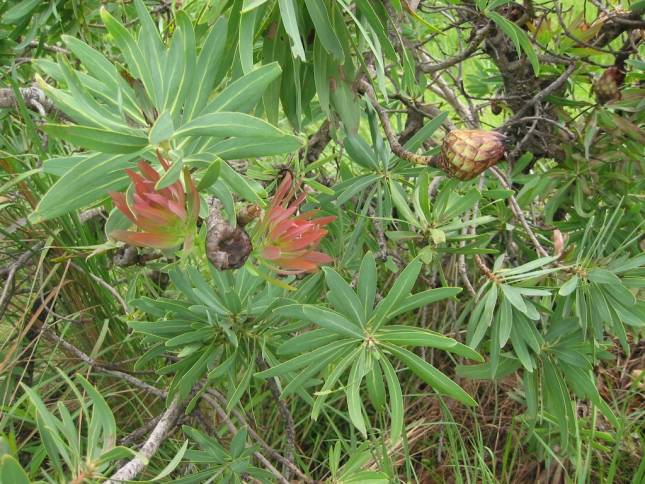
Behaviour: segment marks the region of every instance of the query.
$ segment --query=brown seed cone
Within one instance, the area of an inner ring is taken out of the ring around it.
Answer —
[[[252,245],[250,237],[241,226],[232,227],[221,215],[222,206],[220,201],[213,196],[209,201],[210,214],[207,221],[206,254],[211,263],[219,270],[237,269],[243,266],[252,250]]]
[[[451,177],[463,180],[470,180],[497,163],[504,157],[505,147],[504,141],[505,137],[501,134],[493,131],[477,130],[452,130],[444,139],[440,155],[436,164]]]
[[[625,75],[618,67],[612,66],[605,70],[601,76],[594,82],[593,89],[599,103],[603,104],[614,100],[618,100],[621,98],[620,87],[623,83]]]

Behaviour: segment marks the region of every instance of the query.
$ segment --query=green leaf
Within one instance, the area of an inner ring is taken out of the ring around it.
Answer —
[[[216,157],[216,159],[209,165],[204,174],[197,184],[197,191],[203,191],[210,187],[217,181],[219,177],[222,164],[222,160]]]
[[[389,315],[395,306],[400,303],[410,292],[416,281],[422,265],[422,262],[418,259],[414,259],[401,273],[396,280],[385,298],[378,304],[370,321],[370,325],[374,328],[377,328],[387,320]]]
[[[388,318],[392,318],[396,316],[423,306],[429,305],[441,300],[454,297],[462,291],[462,289],[457,287],[443,287],[439,288],[431,289],[407,296],[401,303],[397,305],[394,309],[388,316]]]
[[[2,22],[7,24],[11,24],[16,23],[31,13],[37,6],[41,4],[41,0],[23,0],[14,4],[9,8],[5,12],[2,17]]]
[[[393,366],[383,354],[379,360],[388,388],[390,407],[391,428],[390,435],[390,441],[392,445],[397,445],[403,432],[404,416],[404,405],[401,387]]]
[[[341,335],[357,339],[364,339],[364,333],[354,324],[337,312],[311,305],[303,305],[302,308],[303,317],[307,320],[324,328]]]
[[[201,115],[175,131],[175,138],[181,138],[189,136],[231,137],[250,138],[283,138],[292,137],[299,147],[300,143],[296,137],[283,132],[265,121],[250,115],[244,113],[230,112],[223,112],[219,111]]]
[[[425,141],[429,139],[432,135],[443,123],[448,116],[448,112],[443,112],[427,123],[418,131],[405,143],[404,147],[411,151],[415,151],[420,148]]]
[[[501,289],[504,296],[511,304],[521,312],[525,314],[528,312],[527,307],[521,292],[516,288],[512,286],[505,284],[500,284]]]
[[[164,141],[171,139],[174,132],[172,117],[169,112],[166,111],[159,116],[155,122],[149,133],[149,143],[153,145],[157,145]]]
[[[75,56],[79,59],[90,74],[102,85],[105,90],[104,94],[108,95],[113,101],[114,105],[123,108],[129,116],[137,120],[140,124],[144,124],[145,120],[141,115],[135,99],[135,95],[132,89],[118,72],[114,64],[109,61],[101,52],[91,47],[81,40],[71,36],[63,35],[62,39]],[[78,75],[84,80],[83,73],[79,72]],[[86,88],[90,89],[86,82],[84,82]],[[117,102],[119,97],[121,98],[121,103]]]
[[[248,137],[240,138],[231,138],[212,145],[211,151],[226,160],[245,158],[251,158],[289,153],[295,151],[301,147],[302,142],[299,138],[290,135],[286,135],[281,137],[263,138],[252,138]]]
[[[503,298],[500,306],[499,313],[499,329],[498,338],[499,347],[502,348],[506,345],[507,342],[510,337],[513,321],[512,307],[507,298]]]
[[[469,347],[439,333],[425,329],[409,326],[400,326],[388,326],[378,331],[374,336],[376,340],[394,344],[398,346],[416,346],[437,348],[469,358],[480,362],[484,361],[481,355]]]
[[[305,55],[304,48],[301,41],[296,12],[296,5],[293,0],[278,0],[279,8],[284,28],[291,40],[291,46],[294,58],[298,58],[303,61],[305,61]]]
[[[337,340],[336,334],[331,332],[326,329],[320,328],[297,335],[286,341],[278,347],[277,353],[280,355],[284,355],[297,354],[310,351],[317,348],[320,348],[332,342]]]
[[[325,354],[321,358],[316,352],[316,357],[311,360],[311,364],[303,370],[285,386],[281,394],[282,399],[293,393],[302,392],[304,387],[314,376],[322,371],[326,367],[336,361],[343,358],[352,351],[351,345],[337,345],[336,350]],[[336,341],[338,337],[334,335]]]
[[[249,388],[249,386],[254,369],[254,365],[249,365],[244,373],[241,378],[237,379],[236,384],[234,390],[231,395],[227,404],[226,408],[227,414],[238,404],[241,399],[243,395]],[[251,357],[250,361],[255,361],[255,356]]]
[[[538,76],[540,68],[538,59],[530,40],[525,32],[521,28],[498,13],[489,11],[485,14],[495,22],[498,27],[511,39],[514,44],[519,56],[523,50],[530,61],[535,75]]]
[[[264,200],[260,196],[262,191],[255,189],[250,184],[245,177],[241,175],[231,168],[229,164],[225,162],[220,163],[219,172],[222,180],[236,193],[249,202],[264,206],[265,204]]]
[[[312,20],[317,36],[325,49],[339,61],[344,61],[344,53],[341,44],[336,35],[333,27],[331,24],[329,15],[324,1],[318,0],[305,0],[306,7]]]
[[[137,152],[148,146],[148,139],[140,135],[122,133],[106,129],[83,126],[50,124],[44,126],[43,130],[50,135],[64,140],[81,147],[105,153],[124,154]]]
[[[183,165],[183,161],[180,157],[180,159],[173,161],[170,167],[167,171],[162,174],[160,178],[155,185],[155,189],[158,190],[165,188],[171,185],[179,180],[182,173]]]
[[[404,218],[402,219],[413,225],[418,225],[418,222],[409,206],[407,199],[408,198],[400,184],[390,177],[389,184],[390,192],[393,204],[395,205],[398,214]]]
[[[356,294],[349,285],[339,274],[329,267],[324,267],[325,280],[330,292],[333,297],[333,301],[330,300],[339,311],[351,321],[360,326],[364,326],[366,319],[364,307],[359,300]]]
[[[528,372],[533,372],[534,366],[535,366],[530,354],[529,354],[527,346],[523,339],[521,334],[518,329],[518,325],[512,325],[511,329],[511,333],[510,337],[514,352],[517,357],[521,363]]]
[[[87,206],[106,196],[109,191],[120,191],[128,185],[129,179],[123,169],[132,166],[131,156],[114,156],[102,154],[98,154],[85,158],[54,183],[40,201],[34,212],[30,216],[31,223],[38,223],[59,216],[76,209]]]
[[[163,479],[171,474],[177,467],[181,462],[186,452],[188,445],[188,440],[186,440],[179,449],[175,455],[161,471],[155,476],[150,481],[158,481]]]
[[[9,454],[5,454],[0,459],[0,482],[15,484],[30,484],[30,480],[27,474],[17,460]]]
[[[345,391],[348,405],[348,414],[351,422],[359,431],[364,438],[368,437],[364,417],[362,410],[362,402],[360,396],[360,386],[364,376],[365,364],[365,351],[362,351],[357,359],[352,366]]]
[[[477,402],[459,386],[440,371],[413,353],[402,348],[392,345],[384,345],[387,349],[404,363],[415,374],[439,393],[446,395],[468,406],[476,406]]]
[[[370,316],[372,312],[377,288],[377,269],[373,253],[369,250],[364,256],[362,260],[359,272],[359,276],[357,286],[357,290],[358,296],[361,301],[367,318]]]
[[[366,384],[370,401],[375,409],[380,413],[385,407],[386,400],[385,395],[385,389],[382,371],[377,361],[373,363],[371,370],[367,374],[365,378],[366,380]]]
[[[573,275],[568,281],[561,286],[558,292],[559,295],[565,297],[569,295],[574,291],[575,291],[578,285],[579,279],[578,275]]]
[[[603,284],[622,285],[622,281],[614,273],[607,270],[599,268],[596,268],[589,271],[588,276],[589,281],[594,282],[599,284]]]
[[[323,386],[316,394],[316,398],[313,405],[311,413],[311,418],[316,421],[324,404],[332,388],[351,363],[358,358],[363,349],[360,345],[359,347],[355,348],[343,358],[338,361],[326,378]]]
[[[349,156],[353,161],[366,168],[376,171],[378,168],[378,161],[376,155],[360,135],[357,134],[353,135],[349,135],[344,139],[343,144]]]
[[[207,114],[222,111],[237,111],[245,113],[251,111],[263,96],[266,90],[271,83],[278,79],[282,71],[279,64],[276,61],[257,68],[249,72],[240,78],[231,83],[217,95],[217,97],[204,108],[203,114]]]
[[[101,19],[121,52],[133,76],[141,80],[145,88],[145,91],[157,108],[159,108],[161,103],[161,91],[160,87],[161,79],[161,72],[155,77],[151,71],[146,56],[141,50],[137,42],[127,28],[120,24],[103,6],[100,11]],[[151,54],[156,57],[157,54]],[[157,62],[158,58],[153,60]]]
[[[269,0],[244,0],[244,1],[241,13],[246,13],[262,5],[268,1]]]
[[[196,62],[195,71],[192,76],[192,85],[187,91],[184,109],[184,121],[191,120],[202,111],[207,104],[208,99],[217,80],[218,72],[224,56],[224,51],[226,44],[228,27],[226,18],[220,17],[212,27],[202,47]]]
[[[371,0],[356,0],[357,7],[364,16],[376,34],[386,56],[392,60],[397,61],[396,51],[389,37],[387,28],[384,26],[370,1]]]

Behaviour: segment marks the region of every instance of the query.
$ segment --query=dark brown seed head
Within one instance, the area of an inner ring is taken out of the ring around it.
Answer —
[[[606,69],[603,73],[594,83],[593,88],[599,103],[603,104],[611,101],[618,100],[621,98],[620,88],[623,83],[625,76],[624,72],[615,66],[613,66]]]

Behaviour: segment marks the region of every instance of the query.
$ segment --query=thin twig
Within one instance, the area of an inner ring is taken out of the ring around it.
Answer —
[[[210,391],[201,396],[216,412],[225,424],[229,430],[234,435],[238,433],[238,430],[218,400],[211,395],[212,391]],[[256,451],[253,455],[261,462],[264,467],[268,470],[283,484],[288,484],[288,480],[260,453]],[[250,435],[253,437],[252,429],[247,425],[246,425]],[[305,482],[309,482],[309,480],[303,474]]]
[[[165,399],[168,395],[168,391],[157,388],[131,375],[119,371],[107,369],[104,365],[94,360],[82,351],[55,334],[51,329],[44,327],[43,334],[48,338],[54,341],[67,351],[73,354],[89,366],[102,372],[123,380],[134,386],[145,390],[154,395]],[[312,482],[297,467],[286,459],[273,449],[250,427],[246,421],[237,411],[233,410],[233,414],[245,425],[249,428],[249,433],[253,439],[258,441],[258,443],[274,457],[282,463],[287,462],[290,467],[299,478],[305,482]],[[233,434],[237,433],[237,429],[228,416],[221,405],[211,395],[219,397],[225,400],[223,396],[213,389],[209,389],[202,397],[219,415]],[[262,464],[265,468],[274,474],[278,481],[284,484],[289,483],[280,472],[259,452],[255,452],[254,455]]]
[[[85,271],[82,267],[75,263],[70,263],[73,267],[87,274],[95,281],[111,293],[117,301],[122,307],[126,313],[130,311],[127,304],[123,298],[116,289],[109,284],[101,278],[94,274],[88,271]]]
[[[430,63],[420,63],[419,68],[425,72],[436,72],[450,67],[463,61],[471,56],[479,47],[481,43],[488,33],[492,28],[492,22],[489,22],[486,26],[479,30],[475,35],[473,39],[468,46],[464,50],[452,57],[443,61],[434,64]]]
[[[257,441],[260,446],[266,451],[266,453],[291,469],[299,478],[305,482],[311,482],[311,480],[292,462],[287,459],[270,446],[264,440],[247,421],[244,416],[239,413],[234,407],[231,412],[243,425],[247,427],[249,434],[253,440]],[[220,401],[222,405],[226,405],[226,398],[216,390],[211,388],[207,392],[205,396],[209,394],[213,397]]]
[[[143,389],[160,398],[166,398],[167,392],[159,389],[127,373],[109,368],[105,365],[95,360],[78,348],[66,341],[47,326],[43,326],[42,330],[42,334],[47,338],[54,342],[61,347],[67,352],[75,356],[89,366],[96,369],[127,382],[135,386]]]
[[[4,313],[5,305],[9,296],[9,290],[13,285],[15,275],[19,269],[23,266],[45,245],[42,241],[37,243],[32,247],[18,257],[18,259],[5,269],[0,270],[0,276],[2,276],[5,272],[7,275],[0,299],[0,319]]]
[[[400,158],[416,164],[429,165],[434,165],[434,157],[416,154],[405,149],[399,142],[390,122],[386,111],[377,101],[373,88],[366,80],[362,79],[357,81],[356,87],[358,91],[365,94],[376,111],[378,115],[392,152]]]
[[[514,116],[507,120],[503,126],[498,129],[502,130],[507,126],[515,123],[517,119],[522,118],[531,108],[542,100],[556,91],[566,82],[573,73],[576,68],[576,62],[570,64],[560,76],[553,82],[525,103],[522,108],[517,111]]]
[[[178,417],[182,407],[179,403],[179,399],[177,394],[173,399],[170,405],[162,415],[160,419],[139,451],[138,455],[131,460],[126,464],[115,472],[105,484],[116,484],[120,482],[128,481],[132,480],[142,472],[151,457],[156,453],[163,442],[170,434]]]
[[[290,411],[285,402],[281,397],[281,392],[279,387],[277,378],[271,377],[266,380],[285,426],[285,435],[288,447],[285,457],[288,461],[293,462],[293,458],[295,454],[296,446],[296,434],[294,421]],[[268,365],[264,359],[259,355],[256,362],[262,371],[268,369]],[[283,472],[286,478],[290,479],[290,467],[283,463]]]
[[[509,204],[512,211],[525,230],[540,257],[549,257],[548,253],[540,243],[524,216],[523,212],[513,194],[509,198]],[[504,188],[508,190],[512,190],[510,185],[502,173],[497,168],[493,167],[491,171],[498,179]]]

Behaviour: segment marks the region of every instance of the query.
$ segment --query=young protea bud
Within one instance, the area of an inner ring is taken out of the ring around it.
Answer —
[[[287,172],[272,199],[270,205],[256,225],[254,239],[257,243],[256,257],[263,265],[280,274],[300,274],[314,272],[318,269],[320,265],[332,262],[332,257],[316,250],[322,238],[327,234],[326,226],[334,220],[336,216],[330,216],[315,218],[317,210],[297,214],[300,206],[306,199],[306,191],[296,195],[298,184],[293,188],[291,174]]]
[[[117,230],[110,233],[110,237],[134,246],[164,249],[171,249],[183,244],[185,249],[189,247],[195,234],[200,204],[199,194],[187,169],[183,172],[186,185],[186,190],[179,180],[164,188],[155,188],[161,177],[153,167],[145,161],[139,161],[138,166],[140,174],[129,169],[125,170],[135,186],[130,201],[125,193],[109,192],[114,204],[140,231]],[[158,154],[158,158],[165,171],[170,170],[171,164]]]
[[[610,101],[621,99],[620,87],[624,81],[625,75],[621,69],[615,66],[612,66],[605,70],[601,76],[594,82],[593,88],[599,103],[604,104]]]
[[[481,130],[452,130],[444,139],[440,155],[437,162],[438,166],[450,176],[462,180],[468,180],[474,178],[488,168],[494,165],[502,159],[505,151],[504,136],[497,132]]]

